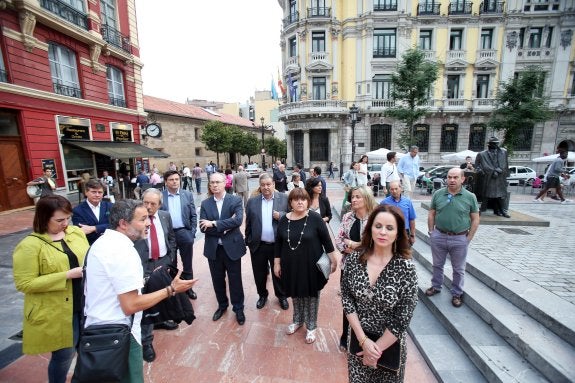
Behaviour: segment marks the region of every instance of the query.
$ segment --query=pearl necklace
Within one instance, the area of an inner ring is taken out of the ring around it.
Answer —
[[[287,239],[287,241],[289,248],[293,251],[295,251],[299,246],[304,233],[309,215],[309,214],[310,213],[306,214],[306,218],[298,241],[296,246],[292,248],[290,238],[290,225],[291,221],[288,217]]]

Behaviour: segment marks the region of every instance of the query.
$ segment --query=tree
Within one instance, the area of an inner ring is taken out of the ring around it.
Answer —
[[[259,153],[260,153],[261,147],[260,141],[256,135],[252,133],[247,132],[243,132],[239,143],[233,146],[237,149],[240,154],[248,156],[248,161],[251,162],[251,157]]]
[[[494,130],[503,132],[503,141],[502,145],[507,149],[509,155],[511,155],[519,140],[522,139],[521,131],[526,127],[532,127],[537,123],[545,121],[551,117],[551,112],[548,107],[548,99],[543,94],[545,74],[540,67],[528,67],[526,71],[520,73],[516,76],[508,81],[501,84],[500,89],[497,95],[496,107],[492,114],[489,124]]]
[[[232,140],[230,128],[219,121],[209,121],[204,126],[202,131],[201,140],[205,145],[207,149],[216,152],[217,158],[217,164],[219,168],[219,153],[230,151],[232,146]]]
[[[422,51],[415,49],[410,49],[402,56],[402,60],[397,67],[397,72],[391,75],[392,88],[391,97],[395,102],[395,106],[386,111],[386,116],[392,117],[402,122],[407,126],[399,132],[398,143],[401,147],[406,149],[410,146],[415,144],[413,126],[416,121],[427,114],[428,109],[424,107],[428,102],[430,97],[430,89],[432,85],[438,77],[439,67],[439,63],[426,61]]]
[[[275,158],[285,158],[287,155],[287,144],[285,140],[283,141],[275,137],[269,137],[264,140],[264,142],[267,154],[272,156],[275,161]]]

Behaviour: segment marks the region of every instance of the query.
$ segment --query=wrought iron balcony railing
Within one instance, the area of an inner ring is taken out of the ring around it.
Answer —
[[[314,7],[312,8],[307,8],[307,16],[308,18],[321,17],[331,17],[331,7]]]
[[[505,2],[503,1],[488,0],[481,3],[479,11],[480,14],[498,14],[503,13],[504,9],[504,6]]]
[[[0,82],[8,82],[7,73],[5,70],[1,69],[0,70]]]
[[[381,3],[377,4],[374,4],[373,9],[375,11],[397,11],[397,1],[395,0],[393,1],[389,1],[382,4]]]
[[[376,58],[395,58],[396,56],[396,48],[374,48],[373,51],[373,57]]]
[[[120,107],[126,107],[126,102],[124,98],[115,97],[109,96],[109,104],[112,105]]]
[[[72,86],[67,86],[57,82],[53,82],[54,91],[58,94],[77,98],[82,98],[82,93],[80,88]]]
[[[112,27],[108,25],[101,25],[101,33],[104,40],[114,46],[123,50],[128,53],[132,53],[132,46],[129,37],[122,34],[118,31]]]
[[[283,20],[283,24],[284,28],[290,25],[299,21],[299,11],[297,11],[295,12],[290,14],[285,18]]]
[[[440,4],[430,3],[422,3],[424,4],[419,4],[418,9],[418,15],[439,15],[440,13]]]
[[[472,3],[464,1],[457,1],[449,4],[448,13],[450,15],[456,15],[471,14],[472,8]]]
[[[88,30],[88,20],[86,14],[59,0],[40,0],[41,7],[78,26],[84,29]]]

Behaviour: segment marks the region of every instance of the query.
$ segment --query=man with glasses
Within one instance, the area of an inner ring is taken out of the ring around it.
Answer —
[[[443,281],[444,267],[448,253],[450,255],[453,272],[451,290],[453,307],[460,307],[463,303],[463,296],[464,278],[468,246],[478,228],[480,220],[479,213],[479,206],[475,195],[462,187],[464,179],[464,170],[456,167],[449,170],[447,177],[447,187],[439,189],[433,194],[428,215],[428,233],[430,237],[433,263],[433,273],[430,288],[426,290],[425,294],[430,297],[441,292]]]
[[[85,185],[85,193],[86,199],[73,209],[72,221],[75,226],[79,226],[86,236],[90,245],[92,245],[105,231],[109,226],[109,219],[110,211],[113,205],[111,202],[103,201],[104,190],[104,186],[98,179],[90,179]]]

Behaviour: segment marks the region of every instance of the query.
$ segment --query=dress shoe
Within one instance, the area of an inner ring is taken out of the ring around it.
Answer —
[[[197,299],[197,294],[192,290],[194,289],[189,289],[186,293],[190,299],[195,300]]]
[[[257,302],[256,304],[256,308],[258,309],[261,309],[266,305],[267,301],[267,297],[260,297]]]
[[[236,312],[236,319],[239,325],[243,325],[245,322],[245,318],[246,320],[243,310],[241,310]]]
[[[153,362],[156,358],[156,354],[152,344],[148,344],[150,345],[143,345],[143,360],[147,362]]]
[[[179,326],[180,325],[171,320],[170,320],[154,324],[154,329],[174,330],[176,330]]]
[[[281,309],[286,310],[290,309],[289,308],[289,304],[287,298],[283,297],[285,298],[279,298],[279,302]]]
[[[212,319],[215,321],[219,320],[227,309],[225,308],[218,308],[213,315]]]

